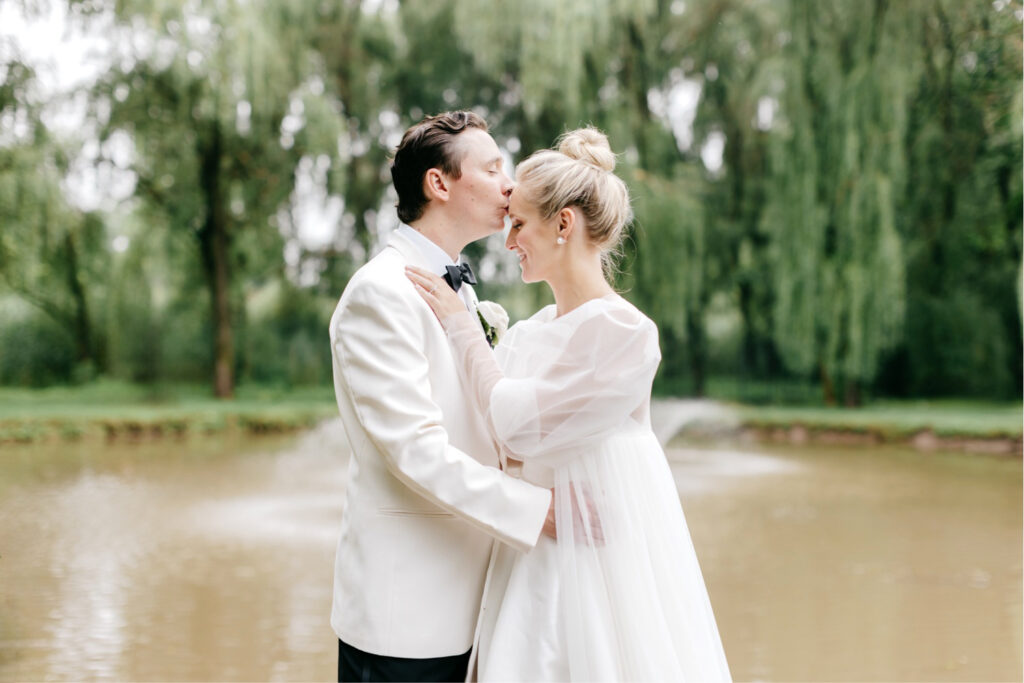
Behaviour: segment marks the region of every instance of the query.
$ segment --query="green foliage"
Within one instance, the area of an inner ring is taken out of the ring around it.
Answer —
[[[907,333],[891,364],[901,369],[902,385],[886,382],[887,390],[907,395],[963,395],[1020,396],[1022,371],[1021,310],[1014,288],[1019,279],[1021,259],[1021,78],[1020,21],[1012,15],[1021,10],[1018,2],[997,12],[980,3],[927,5],[918,44],[921,73],[911,100],[906,147],[908,177],[903,235],[907,246]]]
[[[54,321],[38,311],[27,307],[16,300],[0,300],[0,319],[3,323],[0,327],[0,384],[28,387],[39,387],[72,382],[76,364],[74,340]]]
[[[630,182],[636,217],[630,241],[631,263],[622,279],[629,297],[659,324],[662,355],[665,360],[663,375],[689,375],[690,387],[686,393],[704,394],[703,376],[706,365],[706,336],[703,322],[711,292],[715,285],[712,247],[715,241],[708,236],[709,224],[702,205],[704,182],[691,169],[683,168],[676,179],[669,181],[638,170],[631,174]]]
[[[334,304],[333,300],[315,297],[310,292],[284,285],[271,288],[259,310],[252,310],[243,337],[242,377],[255,383],[266,384],[278,383],[288,387],[329,383],[332,374],[331,352],[328,340],[328,326]]]
[[[616,40],[619,26],[627,22],[643,22],[651,15],[657,3],[652,0],[631,1],[617,0],[548,2],[544,0],[523,0],[513,3],[494,3],[483,0],[457,0],[453,3],[456,33],[468,53],[474,56],[479,67],[487,73],[500,73],[510,65],[514,65],[517,84],[521,87],[521,107],[528,118],[536,119],[546,104],[556,103],[566,115],[578,111],[589,57],[607,50]]]
[[[15,139],[0,147],[0,254],[0,285],[33,305],[59,327],[74,343],[76,362],[103,365],[101,327],[95,324],[94,311],[103,292],[103,276],[110,259],[104,245],[106,234],[104,222],[97,215],[84,213],[70,206],[64,197],[60,185],[66,169],[66,150],[62,144],[52,139],[41,125],[29,124],[26,139]],[[3,114],[4,104],[0,101],[0,116],[32,115],[33,107],[18,108],[19,103],[8,103],[15,114]],[[7,64],[8,72],[28,79],[15,65]]]
[[[627,288],[648,314],[658,321],[663,330],[670,329],[681,342],[688,341],[687,318],[691,312],[702,313],[712,284],[707,266],[708,250],[707,221],[702,208],[702,180],[691,172],[672,181],[650,176],[642,171],[633,172],[630,184],[636,217],[631,242],[634,262],[627,272]]]
[[[176,296],[162,312],[159,325],[162,330],[160,348],[160,378],[164,380],[187,381],[201,381],[209,378],[213,362],[213,354],[209,342],[212,324],[210,319],[208,302],[201,297],[189,296]]]
[[[775,284],[774,339],[788,368],[802,375],[820,371],[828,393],[832,381],[849,388],[873,379],[883,353],[900,341],[905,297],[903,246],[896,228],[896,213],[905,173],[896,142],[904,138],[903,70],[893,67],[893,60],[901,61],[904,44],[884,32],[885,24],[902,19],[886,15],[883,4],[846,6],[836,2],[833,15],[800,4],[793,4],[793,39],[783,52],[785,130],[776,138],[770,173],[771,188],[763,216],[765,229],[771,236],[772,271]]]
[[[162,352],[165,348],[164,331],[161,325],[161,312],[154,304],[151,286],[145,272],[142,249],[136,244],[122,259],[113,280],[107,313],[109,317],[108,346],[111,358],[111,375],[131,381],[151,384],[163,376]],[[195,345],[200,340],[189,340]]]
[[[114,5],[116,20],[161,47],[137,49],[127,68],[113,69],[92,91],[97,118],[104,121],[103,140],[126,134],[133,146],[139,197],[168,230],[193,236],[211,310],[215,385],[219,395],[231,395],[235,362],[233,333],[237,304],[236,276],[259,278],[263,272],[279,270],[283,242],[277,219],[295,187],[296,170],[304,157],[334,154],[340,123],[323,97],[323,82],[316,61],[302,40],[314,17],[305,3],[233,2],[195,7],[157,0],[138,0]]]
[[[914,340],[915,353],[906,370],[911,395],[934,396],[964,396],[1010,398],[1018,395],[1020,379],[1007,372],[984,372],[979,370],[1013,367],[1015,346],[1005,333],[1005,324],[995,309],[969,289],[950,292],[950,297],[923,296],[920,300],[912,299],[907,321],[909,338]]]
[[[53,138],[31,67],[10,53],[0,70],[0,285],[37,312],[0,315],[1,334],[52,341],[29,344],[41,362],[0,350],[4,382],[45,383],[102,374],[159,386],[168,379],[198,381],[237,372],[240,378],[283,387],[330,383],[327,318],[349,276],[379,245],[390,219],[388,156],[406,127],[428,113],[470,107],[487,117],[495,138],[515,159],[552,144],[560,132],[589,122],[607,131],[634,198],[635,219],[616,285],[659,324],[663,355],[658,391],[776,401],[860,400],[864,396],[1021,396],[1022,148],[1021,3],[953,0],[853,3],[838,0],[741,3],[716,0],[484,3],[476,0],[386,3],[265,1],[186,4],[170,0],[68,0],[77,16],[106,15],[121,36],[112,68],[89,90],[90,122],[101,134],[99,165],[114,164],[137,179],[133,197],[110,214],[85,214],[65,202],[62,184],[82,140]],[[312,176],[343,203],[335,238],[312,249],[298,240],[297,186]],[[551,300],[544,287],[520,285],[500,262],[480,294],[502,302],[520,319]],[[690,128],[678,121],[679,93],[698,94]],[[493,244],[468,248],[477,263],[495,261]],[[720,164],[703,161],[715,142],[723,144]]]

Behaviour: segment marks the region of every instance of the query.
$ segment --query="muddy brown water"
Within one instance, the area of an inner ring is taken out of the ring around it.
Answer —
[[[294,437],[218,437],[139,444],[66,444],[0,449],[0,680],[331,680],[335,674],[336,642],[328,624],[334,547],[343,498],[348,449],[337,421]],[[1021,680],[1022,460],[889,449],[707,447],[668,450],[734,677],[738,680],[823,681],[984,681]]]

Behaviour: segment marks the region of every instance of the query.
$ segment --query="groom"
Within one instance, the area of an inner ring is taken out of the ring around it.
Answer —
[[[390,237],[384,249],[353,275],[338,303],[330,325],[336,398],[352,451],[336,564],[331,624],[339,639],[339,680],[464,680],[494,538],[525,552],[535,545],[543,531],[553,534],[552,493],[503,473],[485,424],[461,388],[457,366],[442,327],[403,273],[407,263],[444,275],[472,313],[476,305],[472,272],[458,261],[466,244],[502,230],[513,183],[503,171],[502,157],[482,118],[460,110],[429,117],[407,130],[395,154],[391,170],[402,224]]]

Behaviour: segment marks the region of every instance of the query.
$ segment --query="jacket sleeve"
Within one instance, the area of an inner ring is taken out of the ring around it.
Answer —
[[[390,471],[401,481],[422,496],[518,550],[529,550],[538,540],[551,499],[550,491],[506,475],[498,469],[484,465],[450,444],[440,408],[432,398],[428,360],[424,350],[423,313],[413,307],[419,303],[372,282],[354,283],[330,333],[337,360],[337,367],[360,424],[381,453]],[[451,390],[458,390],[457,378],[453,377]]]

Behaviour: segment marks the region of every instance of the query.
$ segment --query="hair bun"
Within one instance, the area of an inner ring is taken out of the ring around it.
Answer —
[[[611,149],[606,135],[596,128],[588,127],[564,133],[559,140],[558,151],[571,158],[592,165],[609,172],[614,170],[616,163],[616,158]]]

